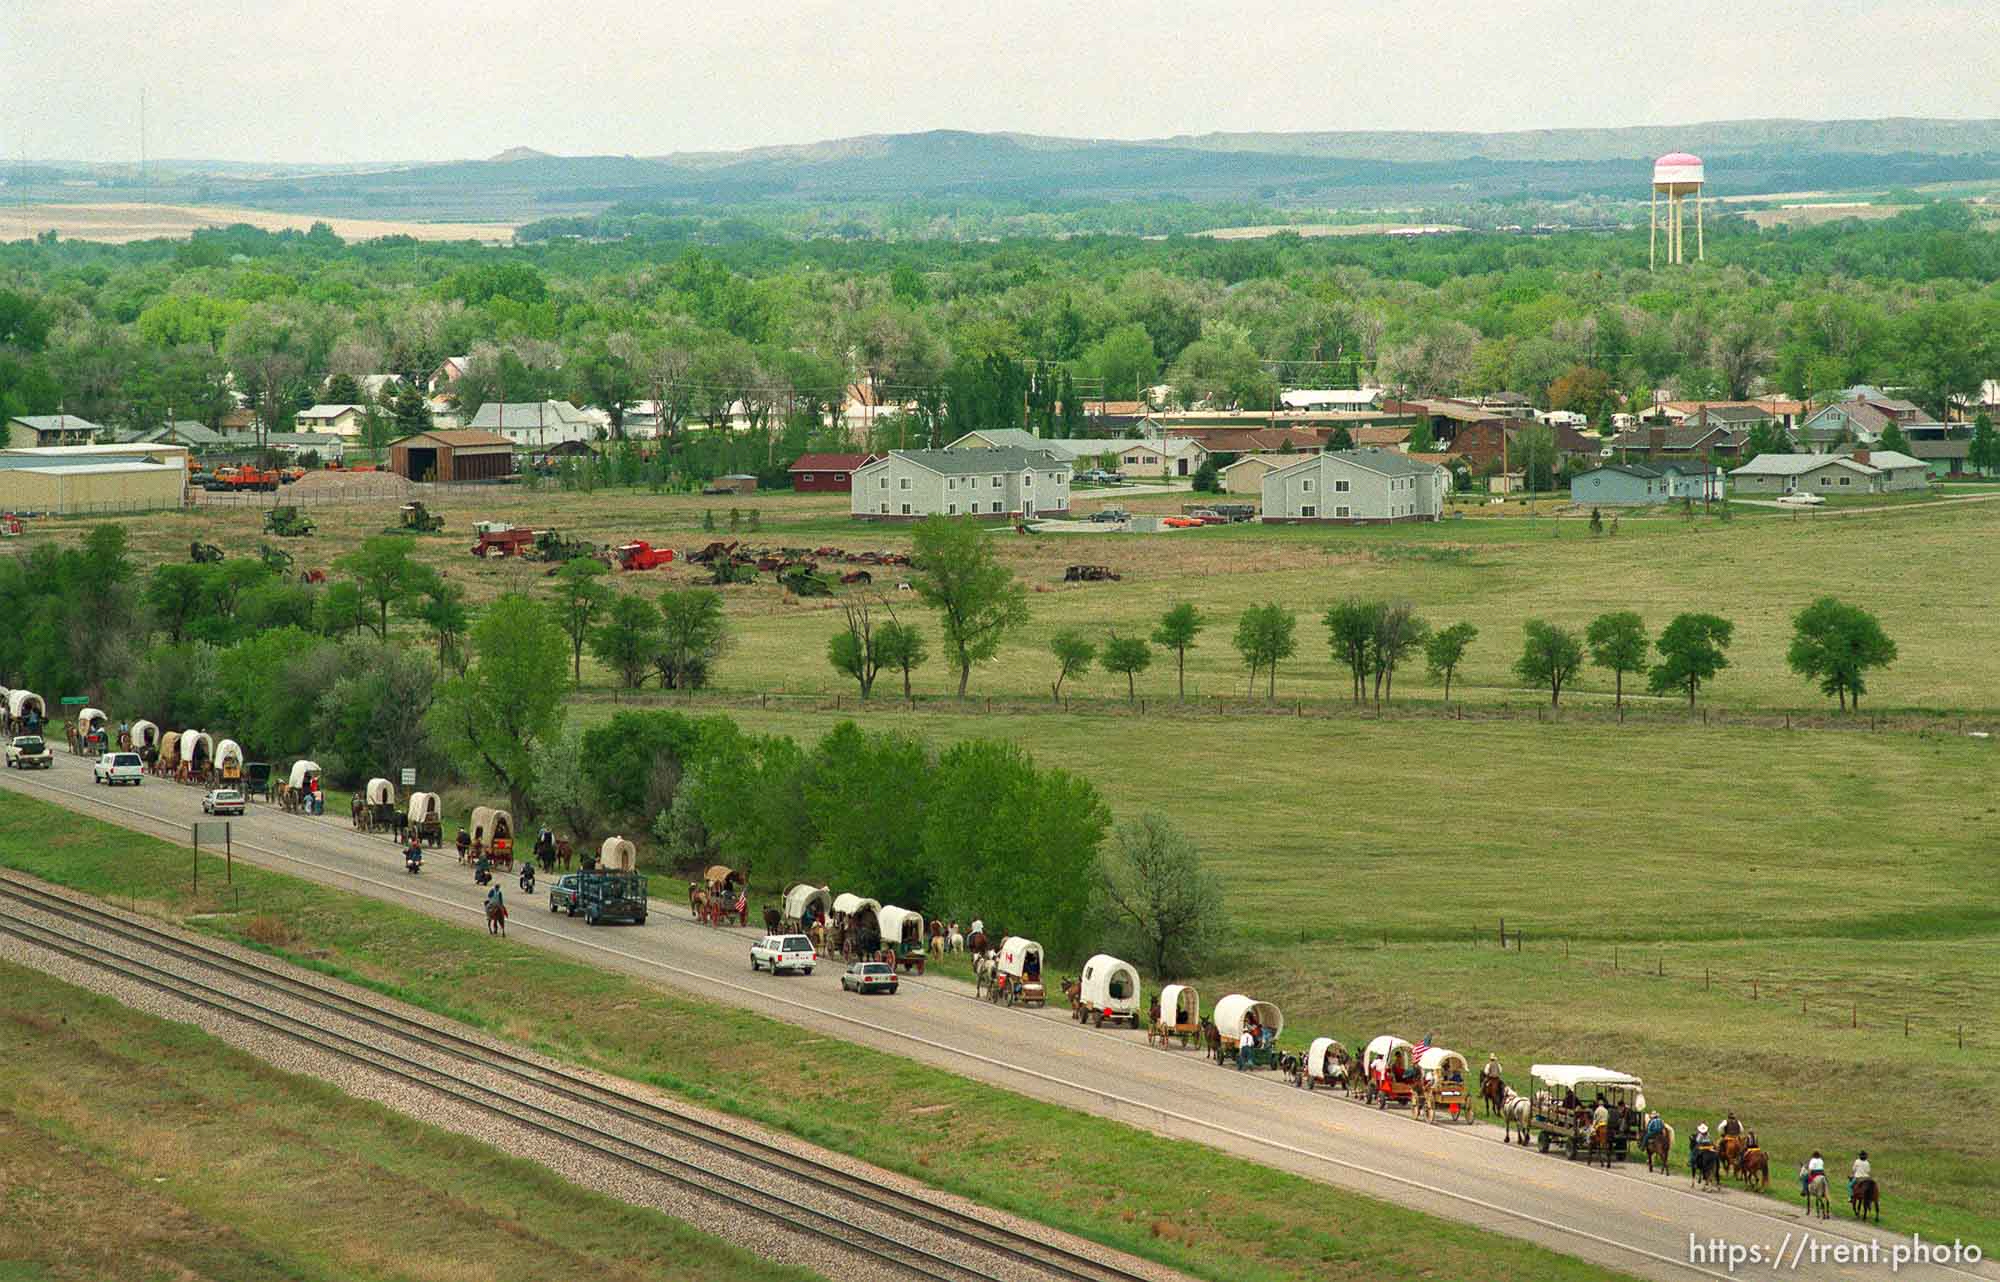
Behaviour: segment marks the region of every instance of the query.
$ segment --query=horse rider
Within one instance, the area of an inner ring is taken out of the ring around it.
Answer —
[[[501,886],[497,882],[490,887],[485,900],[485,908],[489,921],[497,915],[504,914],[505,909],[503,892]]]
[[[1605,1096],[1600,1091],[1596,1096],[1592,1119],[1593,1132],[1596,1142],[1608,1150],[1611,1118],[1611,1113]]]
[[[1742,1124],[1733,1111],[1729,1111],[1724,1120],[1719,1124],[1718,1134],[1723,1137],[1739,1137],[1744,1133]]]
[[[1663,1117],[1658,1112],[1651,1112],[1647,1115],[1644,1132],[1647,1142],[1655,1140],[1664,1131],[1665,1125]]]
[[[971,925],[969,933],[973,935],[979,935],[984,933],[983,924],[983,919],[974,919]]]
[[[1502,1076],[1502,1067],[1495,1054],[1489,1051],[1489,1056],[1481,1071],[1482,1090],[1486,1081],[1490,1079],[1496,1079]]]
[[[1854,1161],[1848,1182],[1848,1194],[1851,1202],[1854,1195],[1854,1189],[1859,1182],[1865,1179],[1872,1179],[1872,1168],[1866,1151],[1862,1150]]]
[[[1802,1196],[1809,1195],[1811,1182],[1815,1176],[1823,1177],[1825,1173],[1825,1162],[1820,1151],[1814,1150],[1807,1162],[1799,1169]]]
[[[491,882],[491,864],[489,859],[482,850],[475,864],[475,884],[485,885]]]
[[[1690,1137],[1690,1155],[1691,1165],[1695,1155],[1703,1150],[1712,1148],[1714,1143],[1707,1124],[1699,1123],[1695,1131]]]

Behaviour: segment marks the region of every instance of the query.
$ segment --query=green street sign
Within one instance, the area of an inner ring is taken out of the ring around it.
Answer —
[[[60,699],[61,704],[67,706],[79,706],[88,703],[88,698],[81,696],[65,696]]]

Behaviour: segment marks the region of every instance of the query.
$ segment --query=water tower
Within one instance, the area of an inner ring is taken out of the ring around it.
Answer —
[[[1664,231],[1666,243],[1665,260],[1671,264],[1684,264],[1684,217],[1686,198],[1691,195],[1694,199],[1697,236],[1696,261],[1704,257],[1702,209],[1702,192],[1705,181],[1703,163],[1699,157],[1682,151],[1660,156],[1655,162],[1652,184],[1652,210],[1649,267],[1656,266],[1660,258],[1660,240]],[[1661,201],[1665,199],[1665,218],[1663,222]]]

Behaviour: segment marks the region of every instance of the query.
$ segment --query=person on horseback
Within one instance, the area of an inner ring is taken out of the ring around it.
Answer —
[[[1800,1179],[1802,1196],[1809,1195],[1812,1181],[1816,1177],[1823,1177],[1825,1173],[1825,1164],[1821,1152],[1816,1149],[1807,1161],[1800,1169]]]
[[[1691,1159],[1702,1150],[1712,1148],[1714,1143],[1706,1123],[1700,1123],[1694,1133],[1690,1137],[1690,1153]]]
[[[1728,1112],[1725,1119],[1719,1124],[1718,1132],[1722,1137],[1742,1136],[1744,1127],[1733,1110]]]
[[[1499,1078],[1502,1074],[1502,1067],[1495,1054],[1489,1051],[1489,1056],[1481,1071],[1482,1087],[1486,1080]]]
[[[1665,1126],[1664,1118],[1656,1112],[1647,1114],[1645,1129],[1645,1137],[1648,1142],[1654,1141],[1663,1133]]]
[[[1855,1187],[1859,1181],[1872,1178],[1872,1168],[1866,1151],[1862,1150],[1854,1161],[1848,1182],[1848,1195],[1851,1202],[1853,1200]]]
[[[482,851],[477,860],[475,866],[475,883],[481,885],[487,885],[492,881],[491,870],[491,864],[489,859]],[[496,893],[498,889],[496,885],[495,889]]]

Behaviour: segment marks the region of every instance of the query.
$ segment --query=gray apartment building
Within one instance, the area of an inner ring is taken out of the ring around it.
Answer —
[[[1069,460],[1047,449],[1014,447],[990,448],[959,448],[932,450],[898,450],[852,471],[851,515],[856,520],[911,521],[934,515],[973,517],[982,520],[1031,520],[1037,517],[1068,515],[1072,466]]]

